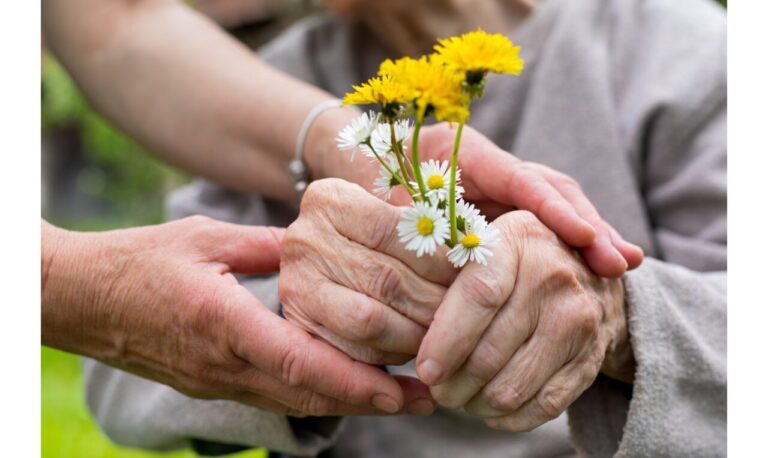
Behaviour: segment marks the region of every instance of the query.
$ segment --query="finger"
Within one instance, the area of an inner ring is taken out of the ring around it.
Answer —
[[[463,366],[452,377],[441,384],[431,387],[431,391],[434,397],[441,405],[451,408],[462,408],[487,385],[509,361],[521,345],[530,337],[536,326],[533,316],[527,312],[528,304],[523,301],[513,301],[507,303],[497,314]]]
[[[612,241],[617,250],[623,255],[628,264],[628,269],[631,270],[637,268],[642,263],[644,256],[643,248],[626,241],[611,225],[606,223],[610,232]]]
[[[611,226],[600,217],[599,213],[578,184],[568,176],[540,164],[530,163],[529,165],[547,178],[574,207],[578,213],[593,225],[598,232],[598,241],[586,250],[582,250],[589,265],[598,275],[615,278],[621,276],[628,267],[632,268],[637,267],[642,260],[643,253],[641,248],[625,241]]]
[[[249,226],[232,224],[215,220],[205,219],[203,223],[206,227],[202,232],[203,247],[210,260],[220,262],[228,266],[229,270],[236,273],[253,274],[274,272],[279,270],[281,243],[284,232],[282,228],[258,226]]]
[[[465,266],[447,292],[423,341],[417,357],[417,370],[420,379],[429,385],[436,385],[446,380],[463,364],[498,311],[504,304],[514,288],[518,265],[517,254],[518,250],[511,238],[502,236],[501,241],[490,248],[494,253],[493,262],[486,266],[474,263]],[[491,224],[513,220],[518,217],[513,212]]]
[[[391,414],[374,408],[349,404],[302,388],[288,387],[264,374],[254,372],[245,376],[248,386],[260,385],[259,392],[243,392],[233,397],[236,401],[275,413],[279,413],[295,417],[318,416],[341,416],[358,415],[378,416]],[[429,415],[434,411],[435,403],[429,393],[429,389],[415,378],[404,376],[393,376],[404,392],[404,408],[395,413],[408,413],[414,415]]]
[[[436,404],[430,393],[429,387],[428,387],[415,377],[395,375],[394,377],[401,387],[404,394],[405,413],[422,416],[432,414],[436,406]]]
[[[408,251],[399,240],[397,227],[402,209],[390,205],[376,198],[357,185],[338,179],[326,179],[313,182],[308,188],[302,202],[302,208],[321,208],[338,232],[349,239],[378,252],[394,257],[407,265],[422,277],[430,281],[444,285],[449,285],[457,273],[445,256],[426,256],[418,258],[413,251]]]
[[[353,360],[341,352],[324,343],[312,338],[308,334],[269,311],[242,287],[237,304],[245,304],[233,314],[235,322],[230,344],[235,354],[289,387],[301,387],[353,405],[374,407],[389,413],[398,412],[403,406],[403,391],[393,378],[379,369]]]
[[[595,239],[596,231],[589,222],[579,215],[572,205],[540,174],[527,167],[522,166],[522,162],[510,155],[500,152],[497,160],[473,161],[471,165],[471,176],[486,177],[494,177],[494,179],[477,180],[475,184],[486,196],[499,202],[532,212],[547,226],[568,244],[577,247],[589,245]]]
[[[424,326],[428,326],[447,289],[438,284],[426,280],[400,260],[351,241],[341,234],[335,242],[313,247],[323,259],[337,259],[339,251],[344,253],[344,261],[335,263],[334,268],[326,269],[324,273],[333,281],[352,290],[360,292],[390,307],[406,317]],[[328,299],[328,305],[331,305],[332,295]]]
[[[496,201],[490,200],[482,200],[480,201],[472,201],[476,208],[486,217],[488,221],[492,221],[504,214],[517,209],[508,205],[501,204]]]
[[[491,417],[502,416],[518,409],[532,397],[569,359],[567,352],[563,350],[565,346],[561,339],[552,339],[550,335],[544,335],[538,334],[521,346],[508,363],[465,407],[469,413],[483,417]]]
[[[320,416],[367,415],[382,415],[387,413],[373,407],[358,406],[344,403],[336,399],[301,388],[288,387],[273,379],[270,383],[260,382],[263,395],[258,393],[244,392],[236,396],[233,400],[264,410],[295,417]]]
[[[521,408],[504,416],[485,419],[486,424],[491,427],[516,432],[529,431],[560,416],[594,381],[599,371],[599,364],[595,362],[593,358],[579,358],[571,361],[551,377],[532,399],[523,404]]]
[[[415,355],[426,331],[424,327],[394,310],[388,306],[366,295],[329,281],[324,281],[317,285],[314,298],[318,304],[312,307],[313,316],[309,318],[331,331],[325,338],[333,343],[333,336],[339,336],[360,346],[372,348],[380,351]]]
[[[597,275],[608,278],[619,278],[627,271],[628,264],[623,255],[615,248],[609,235],[602,231],[591,245],[579,249],[580,253],[592,271]]]

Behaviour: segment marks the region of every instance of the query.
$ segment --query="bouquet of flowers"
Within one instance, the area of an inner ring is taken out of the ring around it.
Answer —
[[[381,63],[378,75],[356,87],[344,97],[344,105],[379,105],[380,113],[371,111],[362,115],[339,132],[338,143],[340,150],[352,150],[353,157],[357,150],[381,164],[380,177],[375,180],[374,191],[388,200],[394,188],[402,186],[412,197],[411,207],[404,211],[397,229],[401,242],[419,257],[425,254],[433,255],[442,244],[449,246],[448,259],[455,267],[463,267],[469,260],[485,265],[492,253],[487,247],[498,240],[499,233],[474,206],[462,199],[463,189],[460,184],[461,171],[457,167],[463,125],[470,116],[470,104],[473,99],[482,97],[488,72],[519,75],[525,62],[519,57],[520,48],[501,34],[489,34],[479,29],[463,35],[439,40],[434,53],[417,59],[406,57]],[[420,161],[418,143],[420,129],[430,116],[440,121],[458,124],[450,164],[446,161]],[[404,144],[413,130],[410,155]]]

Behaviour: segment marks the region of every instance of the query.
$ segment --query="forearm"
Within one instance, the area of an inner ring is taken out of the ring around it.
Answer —
[[[295,198],[286,168],[293,155],[298,131],[307,112],[331,95],[279,72],[261,61],[249,50],[227,35],[214,24],[178,1],[148,0],[138,2],[91,0],[49,0],[44,4],[43,25],[48,43],[75,78],[94,107],[164,160],[185,170],[244,192],[257,192],[270,197],[288,200]],[[332,110],[319,118],[308,137],[306,155],[314,176],[323,176],[326,152],[332,148],[335,133],[355,115],[354,110]]]
[[[105,263],[99,254],[104,248],[101,238],[95,234],[76,233],[57,228],[43,221],[42,226],[41,255],[42,286],[41,297],[41,330],[43,345],[84,355],[102,357],[114,349],[114,344],[109,331],[109,320],[110,312],[104,309],[106,305],[104,296],[114,278],[110,273],[119,269],[120,261],[116,256],[109,256],[110,262]]]

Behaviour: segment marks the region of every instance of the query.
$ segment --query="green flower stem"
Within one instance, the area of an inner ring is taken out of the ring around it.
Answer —
[[[391,137],[391,144],[392,150],[395,155],[399,165],[403,178],[407,181],[409,177],[404,161],[404,156],[398,145],[395,131],[394,122],[391,118],[389,121]],[[413,188],[408,185],[406,189],[413,190]],[[412,194],[417,194],[414,189],[414,191]]]
[[[411,196],[418,195],[417,191],[412,188],[407,182],[407,180],[403,179],[400,174],[392,170],[386,162],[381,158],[373,147],[369,139],[365,144],[366,144],[373,153],[376,158],[385,169],[403,186],[404,186]]]
[[[427,194],[427,190],[423,180],[420,165],[421,164],[418,151],[418,142],[420,130],[422,123],[421,121],[417,120],[415,124],[412,140],[412,161],[414,176],[423,199],[428,202]]]
[[[456,211],[456,177],[458,154],[464,123],[460,122],[458,127],[454,143],[454,147],[451,159],[450,171],[449,194],[448,198],[449,206],[449,213],[451,232],[451,242],[455,245],[458,241],[458,235]]]

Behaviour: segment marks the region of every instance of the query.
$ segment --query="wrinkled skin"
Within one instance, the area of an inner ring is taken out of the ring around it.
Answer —
[[[577,247],[587,263],[597,274],[605,277],[618,278],[628,269],[634,269],[642,263],[643,253],[641,248],[624,240],[618,232],[602,219],[577,182],[570,177],[541,164],[521,160],[498,147],[490,140],[469,126],[464,126],[458,161],[466,200],[475,204],[491,220],[500,215],[516,209],[527,210],[531,212],[570,246]],[[419,153],[422,160],[434,159],[444,161],[450,161],[456,129],[445,122],[423,128],[419,140]],[[409,203],[408,196],[401,191],[392,202],[396,205],[405,205]]]
[[[168,385],[191,397],[207,399],[231,399],[273,412],[295,416],[318,415],[378,415],[401,412],[427,414],[433,407],[427,387],[412,378],[391,376],[377,368],[356,361],[275,314],[238,283],[232,273],[263,274],[278,270],[283,229],[239,226],[197,216],[162,225],[98,233],[71,233],[43,224],[43,344],[93,357],[113,366]]]
[[[402,364],[418,352],[419,374],[438,402],[451,407],[462,407],[485,418],[491,426],[517,431],[530,429],[557,415],[591,384],[608,354],[626,354],[628,348],[621,281],[599,278],[588,269],[578,255],[528,211],[516,211],[501,216],[494,223],[502,233],[489,266],[470,264],[458,273],[441,255],[419,258],[404,249],[395,232],[401,209],[381,202],[356,185],[332,179],[314,182],[305,194],[299,219],[286,230],[281,261],[280,294],[288,320],[331,343],[356,359],[375,364]],[[605,367],[614,373],[631,373],[631,367]],[[432,370],[422,364],[429,358]],[[436,375],[435,364],[443,368]]]
[[[600,278],[587,268],[577,254],[560,240],[529,212],[518,211],[503,215],[494,222],[502,234],[501,242],[491,248],[494,254],[488,266],[469,264],[459,274],[448,290],[423,341],[417,361],[417,370],[421,379],[431,386],[432,394],[440,404],[457,408],[462,407],[470,413],[483,417],[489,426],[515,431],[528,431],[560,415],[593,382],[602,366],[606,373],[631,381],[633,369],[631,360],[621,358],[631,354],[626,326],[623,286],[620,280]]]
[[[403,364],[414,357],[434,313],[456,273],[444,257],[418,257],[404,249],[397,236],[396,225],[399,220],[400,209],[380,201],[358,186],[339,179],[327,179],[314,182],[308,188],[302,201],[300,216],[287,230],[284,238],[279,286],[285,316],[291,321],[330,342],[357,360],[375,364]]]

